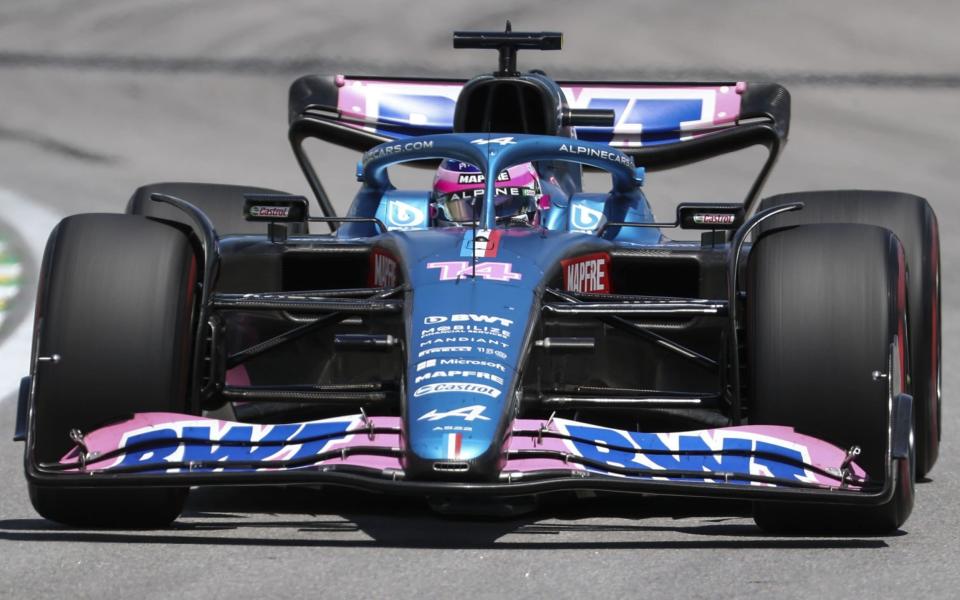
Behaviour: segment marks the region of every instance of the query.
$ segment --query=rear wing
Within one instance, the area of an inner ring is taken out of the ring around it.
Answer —
[[[684,161],[687,152],[699,154],[693,147],[682,152],[678,149],[706,136],[739,129],[756,120],[767,122],[778,139],[786,140],[789,124],[789,93],[779,84],[734,82],[704,83],[562,82],[558,84],[570,109],[605,109],[614,111],[614,125],[605,127],[579,126],[573,128],[578,139],[606,143],[635,157],[640,166],[668,168]],[[379,143],[416,136],[456,132],[454,121],[456,102],[466,80],[372,78],[368,77],[309,75],[296,80],[290,90],[289,115],[291,127],[310,131],[313,136],[364,152]]]
[[[579,139],[606,143],[633,157],[636,164],[650,170],[669,169],[759,144],[769,149],[769,157],[745,200],[750,210],[789,132],[790,96],[786,89],[776,83],[719,82],[705,83],[615,82],[561,81],[557,83],[569,109],[611,110],[614,114],[613,126],[574,126],[569,129]],[[437,79],[397,79],[368,77],[307,75],[292,83],[289,98],[290,141],[312,187],[324,205],[324,192],[301,148],[304,139],[314,137],[362,152],[378,144],[409,137],[459,131],[455,123],[457,99],[467,80]]]

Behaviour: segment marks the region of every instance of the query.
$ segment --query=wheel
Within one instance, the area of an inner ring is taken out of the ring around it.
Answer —
[[[905,381],[906,351],[901,341],[906,340],[906,272],[901,243],[890,231],[878,227],[853,224],[821,224],[776,229],[762,234],[750,250],[747,274],[748,415],[750,423],[784,425],[847,449],[855,445],[863,450],[857,461],[872,478],[883,477],[887,463],[889,413],[893,397],[901,392]],[[757,502],[754,516],[758,525],[768,531],[885,533],[901,527],[913,507],[914,460],[897,460],[896,492],[891,500],[881,506],[847,506]]]
[[[285,192],[260,187],[199,183],[168,182],[148,185],[138,188],[129,200],[126,210],[127,214],[136,214],[183,223],[194,228],[194,223],[182,212],[167,204],[155,202],[150,199],[151,194],[160,193],[175,196],[193,204],[202,210],[210,218],[218,235],[237,234],[265,234],[267,230],[267,223],[246,221],[243,216],[244,194],[289,195]],[[308,234],[308,222],[287,224],[290,235]]]
[[[937,218],[927,201],[917,196],[893,192],[848,190],[792,193],[764,199],[761,208],[799,201],[806,203],[803,210],[777,216],[762,225],[767,229],[799,224],[848,222],[880,226],[893,231],[903,246],[907,262],[908,318],[910,329],[909,378],[907,391],[913,395],[916,420],[917,477],[921,478],[928,474],[937,460],[941,435],[941,339],[939,257],[939,239]]]
[[[51,235],[43,260],[37,310],[37,353],[41,356],[60,355],[58,363],[41,362],[33,374],[36,389],[32,400],[33,424],[26,446],[38,462],[56,462],[73,447],[68,432],[74,428],[86,432],[136,412],[158,411],[192,413],[188,397],[194,300],[197,278],[197,260],[187,235],[177,228],[139,216],[115,214],[89,214],[64,218]],[[30,483],[30,497],[36,511],[48,519],[73,525],[138,527],[166,525],[179,515],[186,497],[187,489],[84,489],[49,487]]]

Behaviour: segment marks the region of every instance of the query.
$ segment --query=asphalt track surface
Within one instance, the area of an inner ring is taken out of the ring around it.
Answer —
[[[952,2],[624,2],[462,3],[448,2],[323,4],[315,2],[91,2],[7,0],[0,7],[0,236],[16,243],[24,262],[23,288],[0,335],[0,432],[13,432],[15,376],[26,373],[28,336],[11,321],[28,315],[35,282],[36,254],[56,217],[78,212],[119,211],[135,186],[151,181],[186,180],[245,183],[307,193],[285,138],[286,87],[302,71],[467,76],[493,68],[494,53],[451,51],[449,34],[454,29],[498,28],[511,17],[516,29],[561,30],[567,35],[563,53],[521,53],[521,67],[542,67],[557,77],[779,79],[793,92],[794,117],[790,144],[767,188],[768,193],[805,189],[855,188],[904,190],[928,197],[939,216],[943,244],[944,436],[940,462],[918,490],[914,514],[899,534],[875,538],[770,537],[755,529],[744,504],[668,500],[590,501],[547,506],[539,513],[515,520],[474,520],[437,517],[417,502],[335,493],[254,489],[206,490],[193,494],[183,517],[170,530],[110,532],[66,529],[38,518],[28,503],[21,471],[21,444],[0,443],[0,597],[255,597],[259,596],[402,597],[747,597],[958,597],[960,549],[957,344],[960,208],[956,205],[960,156],[960,44],[955,33],[960,6]],[[647,191],[662,217],[676,200],[730,200],[743,193],[757,155],[651,177]],[[355,154],[317,147],[323,179],[341,211],[352,194]]]

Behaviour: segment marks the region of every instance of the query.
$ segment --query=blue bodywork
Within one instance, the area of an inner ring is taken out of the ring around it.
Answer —
[[[516,394],[546,285],[559,278],[562,259],[611,250],[615,243],[656,244],[662,239],[658,228],[607,227],[597,234],[607,222],[652,223],[653,215],[640,187],[644,177],[630,157],[606,145],[550,136],[445,134],[382,144],[364,154],[357,172],[363,184],[347,216],[379,218],[391,230],[381,234],[374,222],[347,222],[336,233],[342,239],[365,238],[392,261],[406,283],[406,360],[403,410],[407,471],[428,477],[438,461],[470,462],[470,473],[498,474],[504,442],[518,407]],[[467,227],[429,227],[429,193],[397,192],[390,183],[387,167],[407,161],[450,158],[477,165],[486,175],[486,199],[494,196],[495,175],[508,166],[521,163],[550,164],[561,161],[585,164],[608,171],[613,185],[607,194],[575,194],[568,198],[553,198],[540,227],[506,227],[497,223],[493,203],[485,203],[475,237],[492,239],[473,252],[474,229]]]

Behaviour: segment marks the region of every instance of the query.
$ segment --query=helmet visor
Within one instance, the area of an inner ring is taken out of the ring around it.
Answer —
[[[468,222],[479,221],[482,213],[482,199],[484,190],[479,188],[438,195],[438,205],[446,220],[452,222]]]
[[[479,221],[482,215],[483,199],[485,192],[483,187],[440,195],[438,204],[447,220],[453,222],[468,222]],[[508,218],[520,215],[524,215],[535,211],[540,191],[533,184],[524,186],[512,186],[496,187],[495,204],[495,210],[497,218]]]

